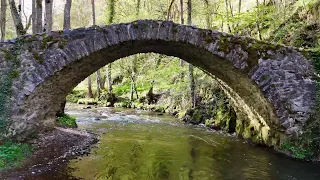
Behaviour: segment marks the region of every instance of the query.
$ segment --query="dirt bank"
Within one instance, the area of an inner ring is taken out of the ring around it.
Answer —
[[[88,154],[90,149],[91,145],[95,144],[98,140],[98,136],[92,133],[83,130],[63,128],[55,128],[53,131],[47,132],[43,134],[39,134],[38,138],[29,141],[28,143],[32,144],[36,149],[32,156],[27,159],[20,167],[4,172],[0,172],[0,179],[17,180],[21,179],[25,180],[32,179],[61,179],[55,176],[53,172],[58,171],[61,167],[66,166],[68,161],[78,156]],[[40,174],[42,178],[38,178]],[[37,178],[34,176],[37,175]]]

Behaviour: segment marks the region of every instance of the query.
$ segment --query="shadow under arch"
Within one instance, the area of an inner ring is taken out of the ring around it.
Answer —
[[[25,49],[20,56],[22,60],[20,79],[24,78],[24,88],[15,94],[16,102],[12,105],[13,113],[10,119],[14,119],[10,133],[20,137],[25,137],[34,129],[53,124],[56,113],[67,95],[78,84],[87,77],[102,67],[118,59],[139,53],[147,53],[152,52],[180,58],[194,65],[217,79],[221,87],[231,99],[237,113],[237,133],[242,136],[267,145],[277,144],[284,136],[284,131],[288,131],[291,127],[301,127],[301,122],[296,122],[287,128],[282,125],[291,117],[295,117],[297,111],[287,111],[294,104],[288,96],[282,98],[284,88],[283,80],[276,77],[278,73],[285,73],[282,64],[287,63],[298,62],[302,65],[300,69],[292,69],[293,74],[300,74],[302,77],[296,75],[290,85],[298,89],[289,96],[298,97],[305,95],[303,99],[297,99],[306,109],[302,118],[308,119],[312,103],[313,91],[306,89],[313,85],[301,77],[310,78],[311,68],[310,62],[305,59],[302,54],[293,49],[280,46],[275,46],[244,37],[238,37],[215,31],[199,29],[194,27],[175,24],[167,21],[142,20],[130,23],[105,26],[96,26],[88,28],[81,28],[70,31],[57,32],[44,36],[30,36],[22,37],[25,43],[21,49]],[[40,53],[41,63],[34,55],[34,50]],[[29,63],[29,67],[22,66]]]

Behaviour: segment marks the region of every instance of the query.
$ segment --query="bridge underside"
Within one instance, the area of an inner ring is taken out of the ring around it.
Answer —
[[[6,134],[20,139],[25,137],[34,130],[52,126],[54,122],[56,113],[67,95],[77,84],[102,67],[118,59],[138,53],[144,53],[153,52],[178,57],[203,70],[217,79],[221,87],[229,96],[237,113],[237,134],[263,144],[271,145],[280,143],[281,139],[298,132],[311,115],[315,94],[314,84],[311,80],[313,71],[310,62],[300,53],[293,49],[270,45],[248,38],[231,36],[215,31],[198,29],[193,27],[175,24],[171,22],[145,20],[126,24],[78,29],[68,32],[54,32],[49,35],[43,35],[22,37],[15,44],[9,43],[1,45],[5,52],[19,45],[21,53],[15,56],[19,59],[19,65],[16,67],[20,77],[15,78],[12,85],[13,93],[11,97],[7,102],[11,111],[10,118],[10,128]],[[4,52],[0,64],[1,76],[8,74],[9,64]]]

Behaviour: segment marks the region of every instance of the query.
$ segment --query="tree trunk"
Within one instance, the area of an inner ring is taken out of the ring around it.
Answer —
[[[191,0],[188,0],[187,9],[188,7],[187,11],[188,9],[188,17],[187,21],[189,22],[187,22],[189,26],[190,25],[192,24],[191,15],[192,11],[191,13],[192,7]]]
[[[136,94],[136,98],[138,101],[139,98],[137,90],[135,81],[133,81],[133,89]]]
[[[36,18],[37,19],[36,15],[37,17],[36,12],[36,0],[32,0],[32,34],[35,34],[37,32],[37,28],[36,28],[37,26]]]
[[[184,12],[183,3],[184,3],[183,0],[180,0],[180,23],[183,24],[184,24],[184,15],[183,10]],[[182,68],[184,64],[184,60],[180,59],[180,65]]]
[[[191,99],[191,103],[192,107],[195,107],[195,83],[193,73],[193,65],[191,64],[189,64],[189,77],[190,83]],[[188,0],[188,25],[191,25],[192,23],[192,9],[191,0]]]
[[[256,0],[256,4],[258,9],[257,10],[257,16],[256,14],[257,18],[256,23],[258,34],[259,40],[262,40],[261,32],[260,27],[260,18],[259,20],[260,16],[260,11],[259,4],[259,0]]]
[[[109,63],[107,69],[107,75],[108,89],[108,93],[112,93],[112,86],[111,71],[111,63]]]
[[[133,95],[135,91],[136,95],[136,96],[138,100],[138,93],[137,91],[135,82],[137,77],[136,76],[136,72],[137,66],[136,68],[138,57],[138,55],[134,55],[133,60],[132,58],[131,71],[131,76],[130,74],[131,82],[131,95],[130,93],[131,98],[130,96],[131,102],[133,99]]]
[[[92,6],[92,15],[93,21],[93,25],[96,25],[96,21],[95,12],[95,0],[91,0]]]
[[[37,23],[36,27],[37,31],[35,32],[40,33],[44,32],[43,31],[42,24],[42,0],[36,0],[36,23]]]
[[[6,26],[6,12],[7,4],[7,0],[1,0],[1,41],[4,41],[5,40]]]
[[[229,19],[229,13],[228,0],[225,0],[226,15],[227,21],[227,25],[229,33],[231,33],[231,29]]]
[[[139,16],[141,3],[141,0],[137,0],[137,4],[136,13],[136,18],[140,17]]]
[[[105,85],[107,77],[106,76],[102,76],[102,78],[100,74],[101,80],[100,78],[101,85],[100,87],[102,91],[103,90],[105,89]]]
[[[133,87],[133,82],[131,79],[130,93],[130,97],[129,98],[130,102],[133,102],[133,96],[134,92]]]
[[[183,2],[184,4],[183,0],[180,0],[180,23],[183,24],[184,24],[184,14],[183,11],[184,13]]]
[[[130,102],[134,101],[133,100],[133,96],[135,92],[136,93],[136,97],[137,101],[139,98],[138,93],[136,88],[136,84],[133,76],[129,76],[131,77],[131,81],[130,94]]]
[[[97,93],[98,97],[100,97],[101,91],[102,87],[101,89],[102,85],[101,78],[100,70],[97,70],[96,74],[97,78],[96,76],[97,84]]]
[[[239,0],[238,5],[238,16],[240,16],[241,10],[241,8],[242,0]],[[239,26],[239,22],[237,22],[235,27],[237,28]]]
[[[21,0],[19,0],[18,7],[19,16],[22,18],[22,5]]]
[[[209,1],[208,0],[204,0],[205,6],[206,10],[205,8],[206,14],[206,25],[207,27],[205,28],[210,29],[211,29],[211,17],[209,9]]]
[[[189,78],[190,82],[191,98],[191,104],[194,109],[195,106],[195,84],[193,72],[193,65],[191,64],[189,64]]]
[[[52,14],[53,0],[46,0],[45,3],[45,20],[44,29],[46,33],[50,33],[52,30],[52,22],[53,24],[52,18]]]
[[[89,98],[93,98],[92,87],[91,76],[89,76],[87,77],[88,85],[88,92],[87,97]]]
[[[19,13],[16,7],[15,2],[14,0],[9,0],[9,4],[10,6],[11,12],[13,19],[17,35],[18,36],[24,35],[26,32],[24,30],[23,23],[22,25],[21,16],[20,18]]]
[[[173,17],[174,21],[179,22],[179,6],[176,4],[174,4],[173,9],[174,9],[173,12]]]
[[[234,16],[233,11],[233,6],[232,2],[229,2],[230,14],[232,18]]]
[[[230,14],[232,18],[234,17],[233,8],[233,6],[232,1],[229,1]],[[234,24],[233,23],[231,24],[230,25],[231,30],[234,30]],[[230,32],[231,32],[231,31],[230,30]]]
[[[108,24],[112,24],[113,22],[114,17],[115,13],[115,0],[109,0],[109,15]]]
[[[70,15],[72,0],[66,0],[66,2],[64,12],[64,20],[63,29],[71,29],[70,20]]]

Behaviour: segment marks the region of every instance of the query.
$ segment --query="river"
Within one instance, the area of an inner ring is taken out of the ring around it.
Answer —
[[[56,172],[51,172],[53,177],[58,175],[70,179],[103,180],[107,179],[118,180],[154,180],[162,179],[179,180],[249,180],[253,179],[292,180],[296,179],[307,180],[320,179],[320,165],[308,162],[296,161],[275,153],[268,149],[251,145],[244,140],[234,136],[208,130],[204,127],[184,124],[172,116],[142,111],[127,109],[104,108],[78,109],[71,108],[67,110],[67,114],[77,117],[77,122],[80,128],[88,129],[101,134],[101,139],[97,146],[91,150],[91,154],[73,160],[65,167]]]

